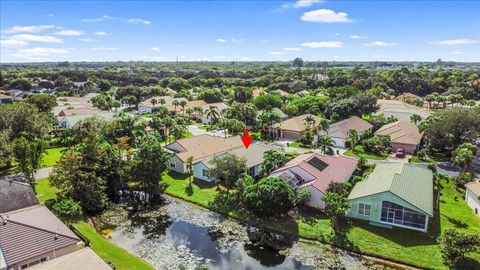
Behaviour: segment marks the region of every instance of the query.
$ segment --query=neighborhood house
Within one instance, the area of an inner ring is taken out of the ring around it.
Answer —
[[[280,139],[299,140],[301,136],[307,129],[306,122],[306,118],[310,116],[316,122],[312,125],[315,127],[320,123],[320,117],[310,114],[305,114],[303,115],[297,116],[283,121],[274,125],[272,132],[273,132],[275,138]]]
[[[206,171],[212,166],[211,161],[216,157],[221,157],[233,154],[247,159],[247,166],[249,170],[249,174],[255,177],[259,175],[259,168],[263,161],[263,152],[273,149],[261,143],[253,143],[249,146],[248,150],[244,148],[242,141],[239,136],[224,138],[216,136],[204,135],[197,136],[178,140],[166,146],[166,150],[173,154],[168,163],[170,170],[183,174],[187,173],[187,158],[193,157],[193,176],[198,179],[204,180],[209,182],[215,180],[206,176]]]
[[[421,168],[405,163],[390,163],[388,164],[377,164],[373,172],[364,180],[355,185],[349,196],[350,206],[348,213],[349,217],[370,221],[371,224],[386,227],[390,227],[394,226],[427,232],[429,218],[433,217],[433,174],[430,170]]]
[[[399,149],[404,149],[405,153],[409,154],[413,154],[417,150],[422,138],[422,134],[421,134],[416,126],[408,122],[407,122],[401,120],[385,125],[375,132],[375,136],[390,136],[391,144],[393,151],[397,151]]]
[[[480,182],[476,181],[478,182],[472,182],[465,184],[466,191],[465,194],[465,198],[466,204],[470,206],[476,215],[480,216]]]
[[[318,135],[327,135],[331,137],[334,141],[336,147],[345,148],[345,143],[349,137],[349,130],[353,130],[357,131],[359,135],[363,134],[365,131],[370,130],[373,126],[369,123],[356,116],[354,116],[349,118],[335,123],[330,125],[328,132],[320,131]]]
[[[357,162],[355,159],[343,156],[327,156],[314,153],[303,154],[290,161],[280,168],[274,171],[272,175],[287,181],[290,186],[295,189],[305,187],[311,191],[311,198],[309,204],[310,206],[314,207],[325,208],[325,203],[322,199],[330,183],[335,182],[345,182],[350,179],[357,166]]]

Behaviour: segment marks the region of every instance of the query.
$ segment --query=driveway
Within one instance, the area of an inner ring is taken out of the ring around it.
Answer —
[[[49,177],[49,174],[53,171],[53,167],[46,167],[48,168],[43,168],[38,170],[35,176],[35,179],[41,179]]]
[[[223,130],[209,131],[202,129],[199,128],[200,125],[190,125],[187,127],[189,132],[192,133],[193,136],[197,136],[207,134],[207,135],[223,137],[224,136],[224,132]]]

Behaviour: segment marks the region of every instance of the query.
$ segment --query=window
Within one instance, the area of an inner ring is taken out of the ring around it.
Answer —
[[[20,267],[21,269],[25,269],[29,267],[27,266],[29,265],[25,264]]]
[[[371,205],[360,203],[359,206],[359,214],[369,216],[371,212]]]
[[[172,161],[173,162],[170,162],[169,166],[170,164],[170,168],[176,168],[176,163]]]
[[[205,169],[202,170],[202,175],[206,177],[207,177],[207,170]]]
[[[426,215],[420,213],[408,208],[392,203],[393,202],[383,201],[382,206],[381,221],[383,222],[405,226],[414,228],[425,229],[426,225]]]
[[[47,261],[47,257],[43,257],[45,258],[41,258],[40,261],[40,262],[44,262]]]

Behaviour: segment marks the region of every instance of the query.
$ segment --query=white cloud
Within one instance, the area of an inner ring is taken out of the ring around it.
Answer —
[[[389,43],[382,41],[374,41],[369,43],[365,43],[362,45],[367,46],[378,46],[382,47],[389,46],[395,46],[400,44],[398,43]]]
[[[151,50],[157,52],[161,51],[160,50],[160,48],[156,47],[152,47]]]
[[[241,57],[240,60],[245,61],[247,61],[251,59],[250,57]]]
[[[95,35],[100,36],[104,36],[108,35],[106,32],[102,31],[99,31],[95,32]]]
[[[49,17],[53,17],[56,16],[52,13],[50,13],[46,16]]]
[[[348,14],[344,12],[336,12],[332,10],[326,9],[320,9],[312,11],[306,12],[302,15],[301,19],[304,21],[310,22],[325,23],[343,23],[352,21],[348,18]]]
[[[369,37],[357,35],[351,35],[350,38],[353,39],[366,39]]]
[[[82,19],[81,21],[84,22],[92,23],[93,22],[100,22],[102,21],[116,19],[112,17],[107,15],[103,15],[103,16],[95,18]]]
[[[47,57],[53,55],[66,54],[69,52],[68,49],[54,48],[38,47],[34,47],[36,48],[19,49],[18,52],[26,57]]]
[[[339,48],[343,47],[343,43],[339,41],[323,41],[319,42],[308,42],[302,43],[299,45],[303,47],[314,48]]]
[[[286,47],[288,48],[284,48],[283,50],[288,51],[302,51],[302,48],[292,47]]]
[[[92,39],[88,38],[80,38],[77,40],[84,42],[96,42],[97,40]]]
[[[462,51],[461,51],[453,51],[452,54],[455,55],[462,55],[466,53]]]
[[[308,7],[316,3],[319,3],[324,1],[322,0],[298,0],[293,6],[293,7],[298,8]]]
[[[12,39],[23,41],[39,42],[52,43],[62,43],[63,41],[62,39],[55,37],[47,35],[43,35],[25,34],[19,34],[9,37]]]
[[[120,48],[110,47],[94,47],[96,48],[92,48],[92,50],[99,51],[118,51],[119,49]]]
[[[4,31],[4,32],[9,34],[20,33],[36,33],[41,32],[46,30],[51,29],[55,27],[54,25],[32,25],[30,26],[15,26],[11,28]]]
[[[387,55],[379,54],[374,54],[372,57],[375,59],[383,59],[387,58]]]
[[[25,41],[18,40],[12,39],[1,39],[0,41],[0,45],[6,47],[20,47],[27,46],[29,43]]]
[[[66,36],[79,36],[84,34],[84,31],[73,30],[69,30],[65,29],[66,30],[61,30],[57,31],[54,33],[55,35]]]
[[[226,43],[227,41],[227,40],[220,38],[219,38],[214,41],[221,43]]]
[[[269,43],[269,40],[263,39],[265,40],[261,40],[260,43],[265,44]]]
[[[451,40],[443,40],[435,42],[434,43],[434,44],[450,46],[459,45],[464,45],[475,44],[479,42],[477,40],[467,39],[453,39]]]
[[[271,51],[270,54],[273,55],[283,55],[284,53],[285,52],[275,51]]]
[[[147,20],[136,18],[130,18],[132,19],[128,19],[127,22],[133,24],[139,24],[150,25],[151,23],[152,22]]]
[[[246,40],[243,38],[235,39],[237,38],[232,38],[231,41],[234,42],[242,42]]]

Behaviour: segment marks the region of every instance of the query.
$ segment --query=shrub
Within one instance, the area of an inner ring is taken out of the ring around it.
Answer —
[[[297,190],[296,191],[296,200],[295,202],[297,206],[303,206],[307,205],[311,198],[311,192],[308,188],[304,187],[305,188],[300,188]]]
[[[464,188],[464,185],[468,183],[473,181],[475,179],[475,175],[473,173],[465,172],[461,172],[455,179],[455,183],[458,188]]]
[[[465,254],[471,252],[480,252],[480,236],[476,235],[469,235],[458,231],[453,229],[449,229],[440,236],[438,240],[444,261],[453,268],[458,263],[465,258]]]
[[[64,199],[56,202],[53,206],[52,208],[53,212],[62,217],[68,219],[75,219],[81,216],[82,214],[82,209],[79,203],[70,198],[66,199]]]
[[[245,188],[243,196],[245,204],[247,209],[259,216],[266,217],[276,216],[287,213],[290,210],[295,206],[295,197],[294,192],[290,186],[286,182],[279,178],[275,177],[268,177],[260,180],[260,181]]]

